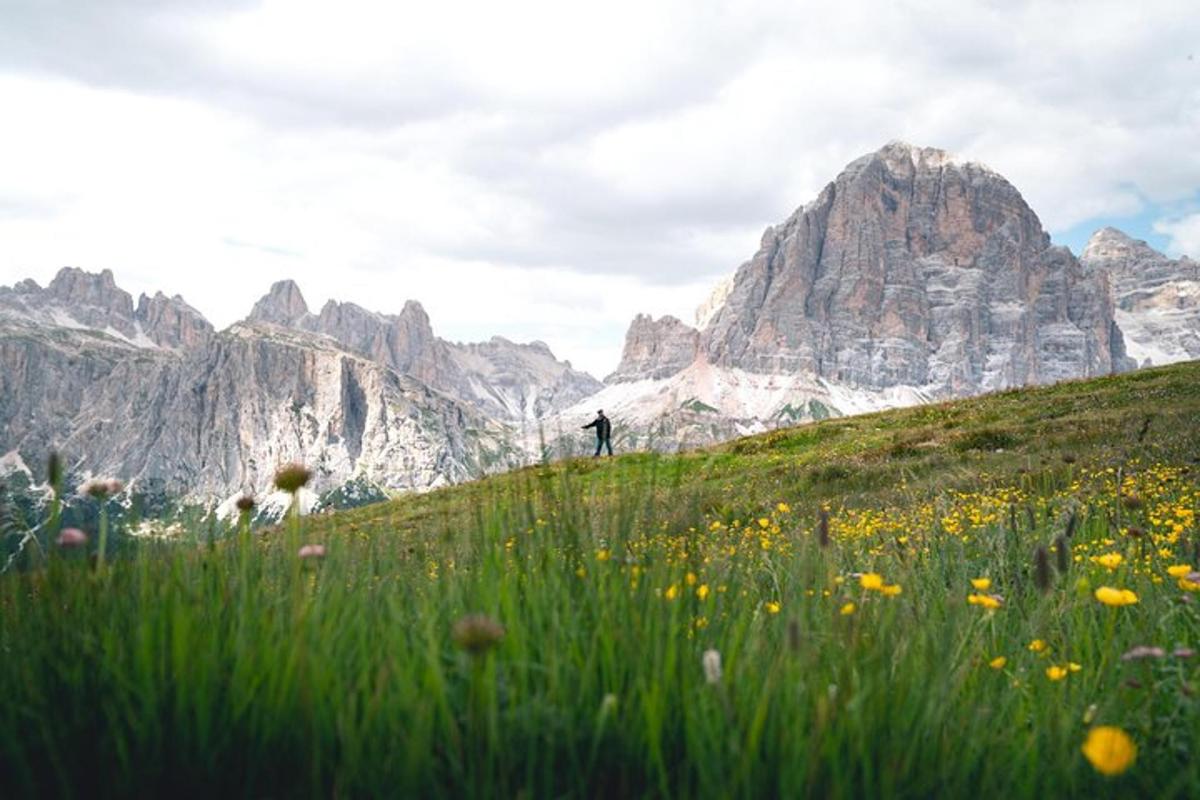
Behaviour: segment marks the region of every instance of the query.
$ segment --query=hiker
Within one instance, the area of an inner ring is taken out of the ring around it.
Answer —
[[[611,437],[611,422],[605,415],[602,409],[597,412],[597,418],[587,425],[582,426],[582,429],[595,428],[597,439],[596,449],[594,457],[600,457],[603,446],[607,448],[608,455],[612,457],[613,453],[610,439]]]

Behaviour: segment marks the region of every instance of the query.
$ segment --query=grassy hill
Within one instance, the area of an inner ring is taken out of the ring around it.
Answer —
[[[636,454],[539,466],[432,493],[290,523],[261,535],[242,532],[216,544],[148,544],[98,570],[80,552],[58,552],[36,569],[0,577],[0,796],[162,794],[464,796],[1199,796],[1200,658],[1189,653],[1200,644],[1200,528],[1200,363],[1187,365],[807,425],[676,455]],[[324,558],[299,558],[303,544],[324,544]]]

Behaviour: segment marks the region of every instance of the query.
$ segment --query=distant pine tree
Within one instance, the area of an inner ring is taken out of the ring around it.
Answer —
[[[6,481],[0,479],[0,572],[11,566],[10,560],[23,547],[29,528],[27,521]]]

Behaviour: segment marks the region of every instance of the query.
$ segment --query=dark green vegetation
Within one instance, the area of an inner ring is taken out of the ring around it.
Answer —
[[[640,454],[535,467],[435,493],[303,520],[259,534],[136,545],[99,571],[70,551],[0,579],[0,795],[473,796],[1200,796],[1200,659],[1175,650],[1200,646],[1198,596],[1167,568],[1199,564],[1200,365],[1191,365],[802,426],[680,455]],[[1119,726],[1137,743],[1137,760],[1120,775],[1102,777],[1079,751],[1091,725]],[[502,624],[506,634],[491,647],[487,625],[455,642],[454,623],[472,612]],[[1109,608],[1093,596],[1099,585],[1134,591],[1137,604]],[[1120,659],[1136,645],[1162,647],[1163,658]],[[304,543],[325,544],[325,559],[299,559]],[[704,672],[702,653],[720,653],[721,675]],[[995,611],[966,599],[997,594]],[[879,573],[879,590],[855,576]]]

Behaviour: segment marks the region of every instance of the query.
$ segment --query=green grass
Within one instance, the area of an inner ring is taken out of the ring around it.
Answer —
[[[48,563],[0,577],[0,796],[129,796],[634,796],[1009,797],[1200,796],[1200,657],[1121,661],[1131,646],[1200,647],[1200,594],[1183,591],[1164,571],[1171,564],[1199,564],[1200,364],[1189,365],[796,427],[696,452],[566,461],[212,543],[198,530],[191,541],[129,545],[104,570],[91,569],[82,553],[57,553]],[[1079,752],[1092,724],[1118,725],[1138,743],[1137,762],[1117,778],[1098,775]],[[497,646],[475,657],[455,647],[453,624],[472,611],[487,614],[507,630]],[[1068,533],[1069,562],[1046,592],[1037,587],[1033,552]],[[966,602],[971,578],[989,576],[1004,605],[992,613]],[[1109,609],[1091,595],[1102,584],[1134,590],[1139,604]],[[853,575],[872,570],[903,589],[897,597],[862,589]],[[722,679],[707,683],[700,659],[709,648],[721,654]],[[305,566],[295,554],[306,541],[328,546],[324,561]],[[1060,682],[1045,676],[1048,665],[1081,665]],[[1110,551],[1125,557],[1112,572],[1091,559]],[[827,508],[831,543],[821,546],[820,508]],[[1035,638],[1048,642],[1044,655],[1027,649]]]

